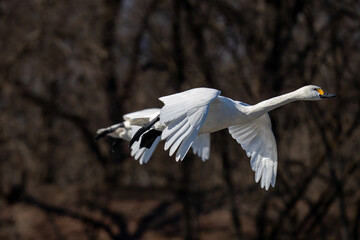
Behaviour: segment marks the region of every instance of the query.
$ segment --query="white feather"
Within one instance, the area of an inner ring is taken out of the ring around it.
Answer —
[[[205,161],[209,159],[210,151],[210,135],[211,134],[208,133],[204,134],[198,135],[192,145],[193,151],[193,153],[199,156],[202,160],[203,161]]]
[[[277,168],[277,154],[276,141],[271,129],[271,123],[268,114],[265,114],[260,117],[254,120],[247,124],[234,126],[229,127],[229,131],[233,138],[238,142],[251,158],[250,162],[252,170],[255,171],[255,181],[259,182],[261,178],[261,186],[268,190],[270,183],[273,187],[275,184]]]

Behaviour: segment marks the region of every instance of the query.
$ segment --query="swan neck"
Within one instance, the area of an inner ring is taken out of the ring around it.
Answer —
[[[285,94],[265,100],[255,105],[251,106],[251,108],[249,114],[256,118],[274,109],[284,105],[291,102],[299,100],[299,97],[296,91],[293,92]]]

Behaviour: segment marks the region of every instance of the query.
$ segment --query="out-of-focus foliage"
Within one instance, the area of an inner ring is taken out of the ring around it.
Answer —
[[[360,161],[358,151],[360,144],[360,1],[290,1],[170,0],[86,0],[58,1],[49,0],[5,1],[0,2],[0,239],[275,239],[360,239]],[[223,95],[252,104],[267,98],[293,90],[307,84],[315,84],[337,94],[337,98],[320,102],[296,102],[271,112],[273,128],[278,144],[279,166],[276,187],[266,192],[256,183],[246,154],[225,130],[212,135],[210,160],[205,163],[189,154],[181,164],[169,157],[161,144],[148,164],[141,166],[130,157],[127,143],[122,143],[112,152],[111,140],[93,141],[96,129],[122,121],[122,114],[150,107],[161,107],[158,97],[195,87],[204,86],[220,89]]]

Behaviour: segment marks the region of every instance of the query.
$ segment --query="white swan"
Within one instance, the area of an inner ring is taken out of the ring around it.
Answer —
[[[96,140],[102,137],[107,136],[118,139],[122,139],[128,141],[131,139],[134,134],[138,129],[135,130],[134,127],[140,126],[140,127],[144,126],[159,116],[160,110],[159,108],[150,108],[130,113],[123,115],[124,122],[116,124],[106,128],[97,129],[96,134],[97,132]]]
[[[102,137],[107,136],[115,139],[113,149],[115,146],[119,141],[121,139],[126,141],[130,141],[133,136],[140,128],[145,126],[151,122],[159,116],[160,110],[159,108],[150,108],[126,114],[123,117],[124,121],[106,128],[97,129],[96,134],[97,132],[96,140]],[[131,155],[137,160],[139,159],[140,164],[146,163],[150,158],[158,144],[160,140],[160,136],[158,135],[150,148],[142,147],[138,144],[133,144],[131,147]]]
[[[142,136],[140,136],[140,140],[131,145],[131,155],[137,160],[139,159],[139,164],[147,163],[151,157],[158,144],[160,140],[160,136],[161,132],[157,131],[156,128],[161,128],[158,123],[153,123],[158,117],[160,113],[160,108],[150,108],[126,114],[123,117],[124,121],[106,128],[97,129],[96,134],[97,132],[96,140],[102,137],[107,136],[116,139],[121,139],[126,141],[130,141],[130,140],[139,129],[143,127],[149,126],[149,130],[155,130],[151,136],[150,143],[148,146],[142,146],[140,143],[143,141]],[[210,148],[210,141],[209,134],[203,134],[198,136],[192,146],[194,154],[198,155],[203,161],[207,160],[209,158]],[[113,143],[117,144],[118,140]]]
[[[275,185],[277,170],[277,154],[276,141],[272,132],[270,119],[267,112],[290,102],[300,100],[317,100],[336,96],[333,94],[325,93],[319,86],[309,85],[292,92],[263,101],[255,105],[250,105],[221,96],[219,90],[208,88],[198,88],[159,98],[164,104],[160,111],[160,117],[156,129],[162,131],[161,136],[161,140],[166,140],[165,145],[165,150],[170,149],[169,154],[171,156],[176,152],[176,161],[183,160],[183,159],[198,135],[206,134],[228,128],[231,135],[238,142],[251,158],[250,162],[252,169],[255,173],[255,181],[259,182],[261,178],[261,187],[268,190],[270,185],[274,187]],[[132,142],[136,142],[141,137],[137,136]],[[141,136],[145,136],[144,131],[140,130]]]

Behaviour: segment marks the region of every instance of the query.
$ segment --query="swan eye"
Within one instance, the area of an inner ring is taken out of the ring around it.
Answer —
[[[324,93],[324,91],[320,88],[316,89],[315,90],[321,95],[325,94]]]

